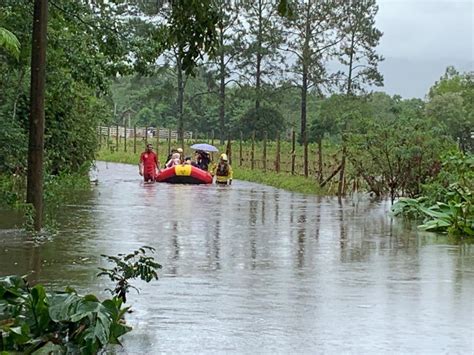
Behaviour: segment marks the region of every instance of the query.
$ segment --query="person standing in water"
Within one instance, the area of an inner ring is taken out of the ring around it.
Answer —
[[[213,173],[216,177],[216,184],[221,184],[230,185],[232,184],[233,174],[231,166],[228,162],[228,159],[227,154],[223,153],[220,157],[219,161],[216,167],[214,168]]]
[[[140,156],[139,167],[139,174],[143,177],[145,182],[154,182],[157,176],[160,171],[159,164],[160,164],[158,158],[156,154],[153,150],[152,144],[147,144],[146,149]]]

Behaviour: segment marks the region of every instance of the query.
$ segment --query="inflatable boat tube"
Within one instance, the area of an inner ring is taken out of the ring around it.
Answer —
[[[158,182],[162,182],[176,184],[211,184],[213,179],[212,175],[208,172],[191,165],[177,165],[172,167],[164,169],[157,175],[156,180]]]

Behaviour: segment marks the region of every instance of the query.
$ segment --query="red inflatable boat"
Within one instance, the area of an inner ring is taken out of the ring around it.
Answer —
[[[191,165],[177,165],[172,167],[164,169],[157,175],[156,180],[158,182],[163,182],[177,184],[211,184],[213,179],[212,175],[208,172]]]

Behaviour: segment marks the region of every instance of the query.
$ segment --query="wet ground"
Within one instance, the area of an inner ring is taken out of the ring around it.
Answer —
[[[57,234],[39,240],[27,239],[14,225],[20,223],[14,213],[0,210],[0,275],[33,272],[31,277],[57,289],[69,285],[83,292],[97,292],[105,296],[104,288],[110,285],[106,279],[96,280],[97,267],[106,265],[100,255],[131,251],[145,244],[157,248],[156,260],[163,265],[159,280],[149,284],[139,283],[140,294],[130,293],[129,300],[134,311],[126,320],[135,329],[123,338],[124,347],[113,351],[130,354],[145,353],[363,353],[474,354],[474,245],[455,244],[445,236],[417,232],[415,228],[388,216],[389,203],[372,203],[361,196],[350,198],[339,204],[336,199],[303,195],[236,180],[231,187],[156,184],[144,185],[138,175],[136,166],[98,163],[99,184],[90,191],[65,204],[57,217],[59,221]]]

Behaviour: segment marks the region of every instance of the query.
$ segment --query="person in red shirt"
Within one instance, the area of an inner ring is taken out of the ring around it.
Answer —
[[[143,153],[141,153],[139,165],[139,174],[144,177],[144,182],[154,182],[156,177],[160,171],[159,166],[159,162],[156,154],[153,150],[152,144],[147,144],[146,149]]]

